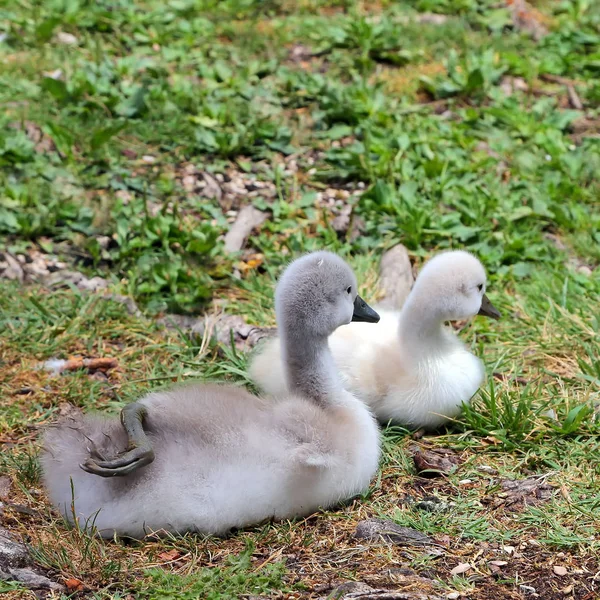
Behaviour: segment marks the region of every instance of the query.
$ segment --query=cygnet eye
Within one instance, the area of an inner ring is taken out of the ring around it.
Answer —
[[[478,286],[477,284],[477,289],[481,292],[483,289],[483,284],[479,284]]]
[[[349,286],[346,291],[349,294],[353,293],[352,292],[352,286]]]

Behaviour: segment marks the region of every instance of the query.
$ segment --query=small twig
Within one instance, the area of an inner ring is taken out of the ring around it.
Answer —
[[[283,551],[283,548],[281,548],[272,554],[265,560],[256,567],[253,572],[256,573],[266,565],[271,562],[275,559],[280,557]]]
[[[570,103],[572,107],[578,110],[583,110],[583,104],[577,93],[575,89],[572,85],[567,85],[567,91]]]
[[[539,78],[546,81],[563,85],[568,86],[587,86],[586,82],[580,80],[576,80],[556,75],[544,73],[539,75]]]

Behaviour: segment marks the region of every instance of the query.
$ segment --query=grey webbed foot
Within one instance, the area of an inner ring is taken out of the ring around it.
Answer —
[[[125,476],[153,462],[155,457],[152,445],[143,428],[143,421],[147,414],[146,407],[136,402],[125,407],[121,413],[121,422],[128,436],[128,446],[126,451],[109,460],[102,459],[95,451],[84,463],[80,464],[80,468],[89,473],[104,477]]]

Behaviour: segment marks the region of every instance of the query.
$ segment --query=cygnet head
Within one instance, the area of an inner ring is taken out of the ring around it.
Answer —
[[[325,250],[305,255],[291,263],[280,278],[275,292],[275,304],[278,326],[281,331],[288,334],[295,332],[304,336],[308,335],[325,338],[332,334],[335,329],[352,321],[361,321],[375,323],[379,321],[379,315],[358,296],[356,279],[353,272],[341,257]]]
[[[486,296],[486,273],[480,261],[473,255],[465,251],[448,251],[437,255],[426,263],[419,274],[414,287],[414,291],[419,303],[423,303],[439,320],[448,321],[468,319],[478,314],[498,319],[501,315]]]

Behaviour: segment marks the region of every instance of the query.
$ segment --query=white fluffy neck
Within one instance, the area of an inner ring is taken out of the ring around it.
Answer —
[[[444,319],[432,309],[426,298],[421,298],[413,295],[408,298],[401,312],[398,333],[401,344],[408,357],[417,360],[434,357],[445,352],[456,344],[456,338],[448,333],[444,324]]]

